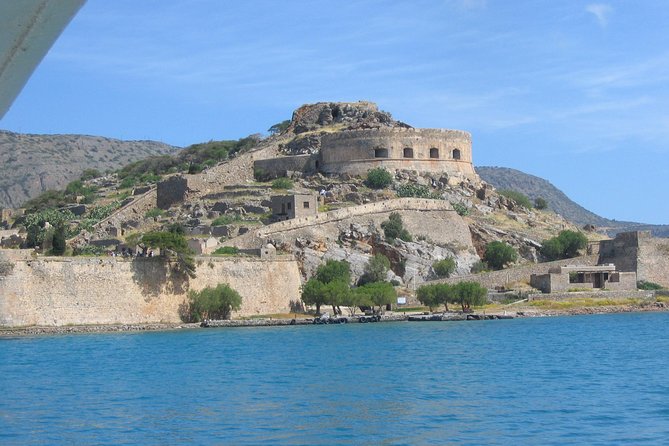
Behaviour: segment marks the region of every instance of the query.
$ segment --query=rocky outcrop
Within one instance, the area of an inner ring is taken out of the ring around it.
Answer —
[[[364,129],[386,127],[400,127],[411,128],[407,124],[394,120],[390,114],[379,110],[375,103],[363,101],[353,103],[338,103],[326,102],[304,105],[294,112],[288,129],[296,134],[317,130],[323,127],[341,124],[343,129]]]

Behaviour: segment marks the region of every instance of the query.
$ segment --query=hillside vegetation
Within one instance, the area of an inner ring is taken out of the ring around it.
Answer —
[[[175,153],[179,148],[155,141],[125,141],[95,136],[75,135],[43,135],[23,134],[4,131],[0,131],[0,207],[18,208],[30,199],[36,197],[47,190],[64,189],[68,183],[79,178],[86,169],[95,169],[101,172],[118,169],[134,161],[144,159],[148,157]]]
[[[482,166],[474,168],[482,179],[499,190],[511,190],[519,192],[527,196],[533,201],[538,198],[542,198],[546,200],[548,208],[561,215],[566,219],[578,225],[592,225],[605,230],[610,236],[620,232],[642,230],[649,230],[657,237],[669,237],[669,225],[651,225],[640,223],[620,221],[615,221],[598,215],[584,208],[573,201],[560,190],[548,181],[539,177],[511,168]]]

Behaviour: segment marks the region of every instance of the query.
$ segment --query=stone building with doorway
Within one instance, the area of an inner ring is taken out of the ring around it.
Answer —
[[[625,272],[617,271],[615,265],[611,264],[605,264],[596,266],[578,265],[570,265],[551,268],[547,274],[532,274],[530,281],[531,286],[540,290],[545,293],[565,292],[571,290],[578,290],[580,291],[602,289],[621,290],[636,290],[636,272]]]
[[[270,200],[271,204],[272,218],[276,221],[280,221],[313,215],[317,215],[318,211],[318,199],[316,195],[308,194],[292,194],[288,195],[280,195],[272,196]]]

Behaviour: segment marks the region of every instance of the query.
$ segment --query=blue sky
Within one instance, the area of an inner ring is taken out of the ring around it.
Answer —
[[[81,133],[127,139],[154,139],[181,146],[213,139],[234,139],[261,131],[286,118],[301,104],[322,101],[372,100],[393,116],[416,127],[440,127],[467,130],[473,134],[474,164],[512,167],[548,179],[578,203],[607,218],[669,224],[669,207],[665,204],[669,174],[669,4],[664,0],[611,1],[487,0],[342,1],[298,0],[290,1],[250,0],[242,2],[209,0],[169,1],[88,0],[40,65],[2,121],[0,128],[25,133]]]

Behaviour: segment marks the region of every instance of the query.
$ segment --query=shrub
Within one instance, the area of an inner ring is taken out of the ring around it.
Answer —
[[[528,197],[520,192],[512,190],[499,190],[498,193],[503,196],[513,201],[517,204],[528,209],[532,209],[532,205]]]
[[[293,183],[290,179],[283,177],[282,178],[278,178],[273,181],[271,187],[271,188],[275,190],[280,189],[290,189],[293,187]]]
[[[358,282],[358,287],[368,283],[381,282],[385,281],[387,273],[390,268],[390,261],[384,254],[377,254],[370,258],[365,267],[364,272]]]
[[[446,258],[435,262],[431,265],[436,275],[441,278],[448,277],[454,272],[456,267],[456,263],[454,259],[450,258]]]
[[[641,290],[660,290],[664,288],[662,285],[652,282],[641,280],[637,282],[637,288]]]
[[[488,267],[486,263],[482,261],[477,261],[471,266],[470,271],[473,274],[475,274],[488,271]]]
[[[96,169],[92,168],[91,168],[83,170],[80,180],[85,181],[101,177],[102,175],[100,171]]]
[[[466,216],[469,214],[469,210],[465,204],[460,202],[451,202],[451,205],[458,215],[462,216]]]
[[[290,118],[289,120],[285,120],[276,124],[272,125],[268,130],[269,133],[273,135],[283,133],[290,126],[291,122]]]
[[[496,270],[502,269],[505,265],[516,261],[518,256],[516,251],[509,245],[500,241],[494,241],[487,244],[486,247],[484,257],[485,262],[491,267]]]
[[[414,197],[418,198],[439,199],[440,195],[431,191],[429,187],[422,185],[409,183],[400,185],[396,189],[397,195],[400,197]]]
[[[0,260],[0,277],[6,276],[10,274],[13,270],[14,266],[14,263],[10,262],[11,261]]]
[[[387,187],[392,184],[393,178],[391,174],[386,170],[382,168],[373,168],[368,171],[367,176],[365,183],[368,187],[375,189],[382,189]]]
[[[412,241],[412,238],[408,231],[403,227],[403,223],[401,217],[398,213],[394,212],[390,214],[390,215],[388,220],[381,223],[381,227],[387,240],[391,242],[398,238],[405,241],[410,242]]]
[[[236,214],[227,214],[218,217],[213,220],[211,224],[213,226],[221,226],[229,224],[236,222],[242,221],[242,217]]]
[[[212,253],[215,255],[235,255],[239,254],[239,250],[237,247],[231,246],[225,246],[217,249]]]
[[[204,319],[229,319],[232,311],[241,309],[242,298],[237,291],[233,289],[227,284],[218,284],[215,288],[207,287],[198,292],[194,291],[189,291],[190,309],[190,313],[193,320],[200,321]]]
[[[556,260],[576,257],[581,249],[584,249],[587,245],[587,240],[586,236],[579,232],[569,230],[565,230],[560,232],[558,236],[551,239],[545,240],[542,242],[542,246],[540,250],[541,254],[549,260]]]
[[[158,208],[154,208],[149,210],[145,213],[145,218],[153,218],[160,217],[164,214],[164,210]]]
[[[548,203],[547,202],[544,198],[540,197],[539,197],[535,199],[534,203],[534,207],[539,210],[543,210],[547,208],[548,207]]]

